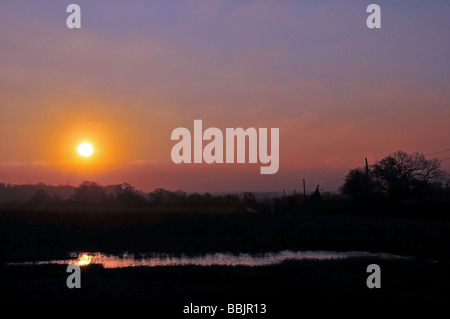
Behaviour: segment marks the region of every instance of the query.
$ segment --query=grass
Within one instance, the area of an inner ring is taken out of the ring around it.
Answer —
[[[326,300],[337,299],[360,300],[379,300],[420,298],[444,300],[450,297],[447,287],[450,282],[449,262],[432,263],[421,260],[384,260],[364,257],[341,260],[316,261],[318,260],[288,261],[276,265],[255,267],[238,266],[234,267],[216,266],[207,267],[193,266],[156,267],[149,268],[143,267],[112,269],[105,269],[97,265],[83,267],[81,275],[81,289],[67,289],[66,284],[66,266],[58,265],[24,266],[2,266],[0,289],[8,292],[7,298],[16,299],[20,298],[43,299],[112,299],[119,298],[142,299],[154,304],[170,301],[175,307],[188,300],[219,303],[238,302],[272,303],[281,300]],[[371,262],[381,266],[381,289],[368,289],[366,285],[367,274],[366,269]]]
[[[406,218],[409,207],[387,209],[377,214],[364,211],[341,209],[317,209],[291,213],[239,213],[234,210],[210,208],[133,209],[59,210],[18,210],[0,211],[0,288],[9,299],[36,299],[39,304],[46,305],[45,300],[71,301],[75,299],[86,300],[133,299],[155,311],[165,305],[166,315],[170,312],[180,315],[181,308],[190,302],[218,304],[226,307],[226,303],[267,303],[274,314],[282,310],[297,311],[299,307],[318,300],[323,304],[339,300],[343,305],[375,301],[421,299],[444,300],[450,296],[447,288],[450,283],[450,220],[433,214],[433,208],[417,206],[413,218]],[[257,255],[267,251],[294,250],[315,250],[383,252],[417,257],[409,260],[385,260],[373,258],[360,258],[320,261],[315,260],[287,261],[277,265],[254,267],[194,266],[146,267],[115,269],[105,269],[95,264],[82,268],[82,289],[70,290],[65,285],[68,274],[64,265],[6,266],[5,262],[39,260],[66,259],[71,251],[97,251],[119,255],[126,251],[156,255],[160,253],[196,255],[215,252],[248,253]],[[367,277],[366,268],[371,263],[380,264],[382,271],[382,289],[368,289],[365,284]]]
[[[117,254],[127,251],[132,252],[181,254],[196,255],[212,252],[251,253],[286,250],[319,250],[383,252],[429,259],[450,260],[450,219],[438,220],[419,218],[391,217],[385,210],[381,216],[331,211],[327,210],[292,214],[279,214],[273,213],[261,214],[225,212],[211,208],[199,212],[191,208],[184,211],[175,208],[170,211],[140,210],[30,211],[18,211],[0,212],[0,242],[2,262],[15,261],[66,258],[71,251],[98,251]]]

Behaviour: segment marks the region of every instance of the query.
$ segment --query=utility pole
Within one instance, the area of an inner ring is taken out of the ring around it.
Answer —
[[[303,189],[304,197],[306,197],[306,191],[305,180],[303,177]]]
[[[365,159],[366,173],[366,177],[369,178],[369,169],[367,157]]]

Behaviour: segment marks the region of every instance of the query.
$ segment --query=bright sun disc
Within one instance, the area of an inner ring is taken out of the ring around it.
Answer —
[[[77,150],[80,155],[86,157],[90,156],[93,152],[94,150],[92,146],[88,143],[83,143],[78,146]]]

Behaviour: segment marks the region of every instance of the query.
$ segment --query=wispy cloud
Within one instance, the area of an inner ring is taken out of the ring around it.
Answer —
[[[47,166],[50,164],[44,161],[34,161],[33,163],[32,161],[32,166]]]
[[[4,162],[0,162],[0,166],[9,166],[11,167],[24,166],[24,163],[16,161],[8,161]]]
[[[144,165],[151,164],[155,164],[158,162],[155,160],[135,160],[128,163],[131,165]]]

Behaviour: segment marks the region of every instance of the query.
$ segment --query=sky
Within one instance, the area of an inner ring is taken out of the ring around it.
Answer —
[[[40,1],[2,0],[0,5],[0,182],[16,184],[37,183],[78,185],[85,180],[95,181],[103,185],[127,182],[146,192],[161,187],[172,190],[197,191],[301,191],[303,177],[310,192],[319,184],[324,191],[337,191],[350,168],[363,167],[366,156],[371,164],[398,150],[428,154],[450,148],[450,5],[448,1],[370,1],[218,0],[128,1],[102,0]],[[280,166],[276,174],[260,175],[260,164],[176,164],[171,161],[171,150],[177,141],[171,141],[171,132],[177,127],[185,127],[192,131],[195,119],[202,119],[203,127],[232,128],[279,128]],[[67,7],[71,2],[81,6],[81,29],[70,29],[66,27]],[[368,29],[366,8],[371,2],[381,6],[381,29]],[[84,159],[76,153],[76,146],[87,141],[95,147],[94,155]],[[444,160],[441,167],[450,172],[450,161]],[[435,155],[441,159],[450,157],[449,152]]]

